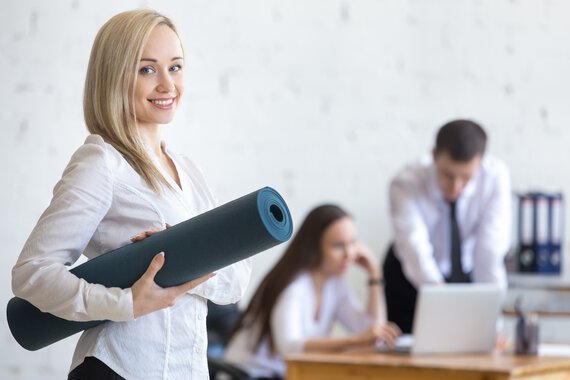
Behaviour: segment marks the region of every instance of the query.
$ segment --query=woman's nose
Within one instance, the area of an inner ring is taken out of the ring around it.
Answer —
[[[156,89],[160,92],[169,92],[174,91],[175,88],[173,79],[168,74],[164,74],[160,76],[160,80]]]
[[[356,250],[350,245],[344,247],[344,254],[346,259],[353,260],[356,256]]]

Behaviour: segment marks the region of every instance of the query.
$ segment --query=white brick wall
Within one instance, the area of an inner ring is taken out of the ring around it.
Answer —
[[[386,188],[391,175],[407,161],[429,150],[437,127],[453,117],[473,117],[490,131],[490,151],[504,158],[512,170],[513,188],[570,192],[570,178],[565,163],[570,161],[569,141],[570,51],[568,47],[570,3],[563,0],[435,0],[429,1],[375,0],[111,1],[81,1],[1,0],[0,25],[0,124],[4,134],[0,154],[5,167],[0,193],[1,207],[0,230],[3,252],[0,256],[0,306],[10,299],[10,270],[30,230],[49,201],[52,188],[70,156],[85,137],[81,108],[82,86],[91,43],[99,27],[116,12],[140,6],[150,6],[172,16],[184,34],[188,57],[186,101],[178,118],[166,131],[172,146],[199,161],[221,201],[227,201],[268,184],[283,194],[297,222],[316,204],[326,201],[338,202],[354,213],[359,223],[361,236],[380,256],[391,238],[387,217]],[[31,354],[14,343],[2,313],[0,329],[0,379],[64,379],[76,337]],[[254,286],[282,251],[281,247],[255,257]],[[364,278],[360,273],[350,272],[350,278],[362,293]]]

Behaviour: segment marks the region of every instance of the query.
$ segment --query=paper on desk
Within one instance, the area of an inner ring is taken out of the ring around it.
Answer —
[[[570,357],[570,345],[564,344],[539,343],[538,352],[540,356],[566,356]]]

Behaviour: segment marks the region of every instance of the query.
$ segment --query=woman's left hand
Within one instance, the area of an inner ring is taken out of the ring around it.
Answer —
[[[370,278],[379,278],[380,272],[380,267],[374,257],[372,250],[366,245],[361,243],[357,243],[357,255],[355,261],[355,263],[365,269],[368,273]]]

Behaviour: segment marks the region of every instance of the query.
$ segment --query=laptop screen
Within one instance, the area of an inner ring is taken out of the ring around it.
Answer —
[[[497,323],[504,295],[504,291],[499,286],[488,284],[474,284],[454,284],[423,286],[419,290],[416,306],[416,314],[413,327],[414,343],[412,349],[412,353],[463,353],[488,352],[494,349],[496,339]]]
[[[415,354],[430,354],[475,353],[492,351],[495,345],[498,320],[504,296],[504,290],[495,285],[487,284],[472,284],[463,284],[427,285],[420,288],[416,302],[416,312],[413,326],[412,335],[405,335],[399,338],[394,349],[390,349],[384,344],[377,346],[378,351],[385,352],[389,351],[402,353],[411,352]]]

